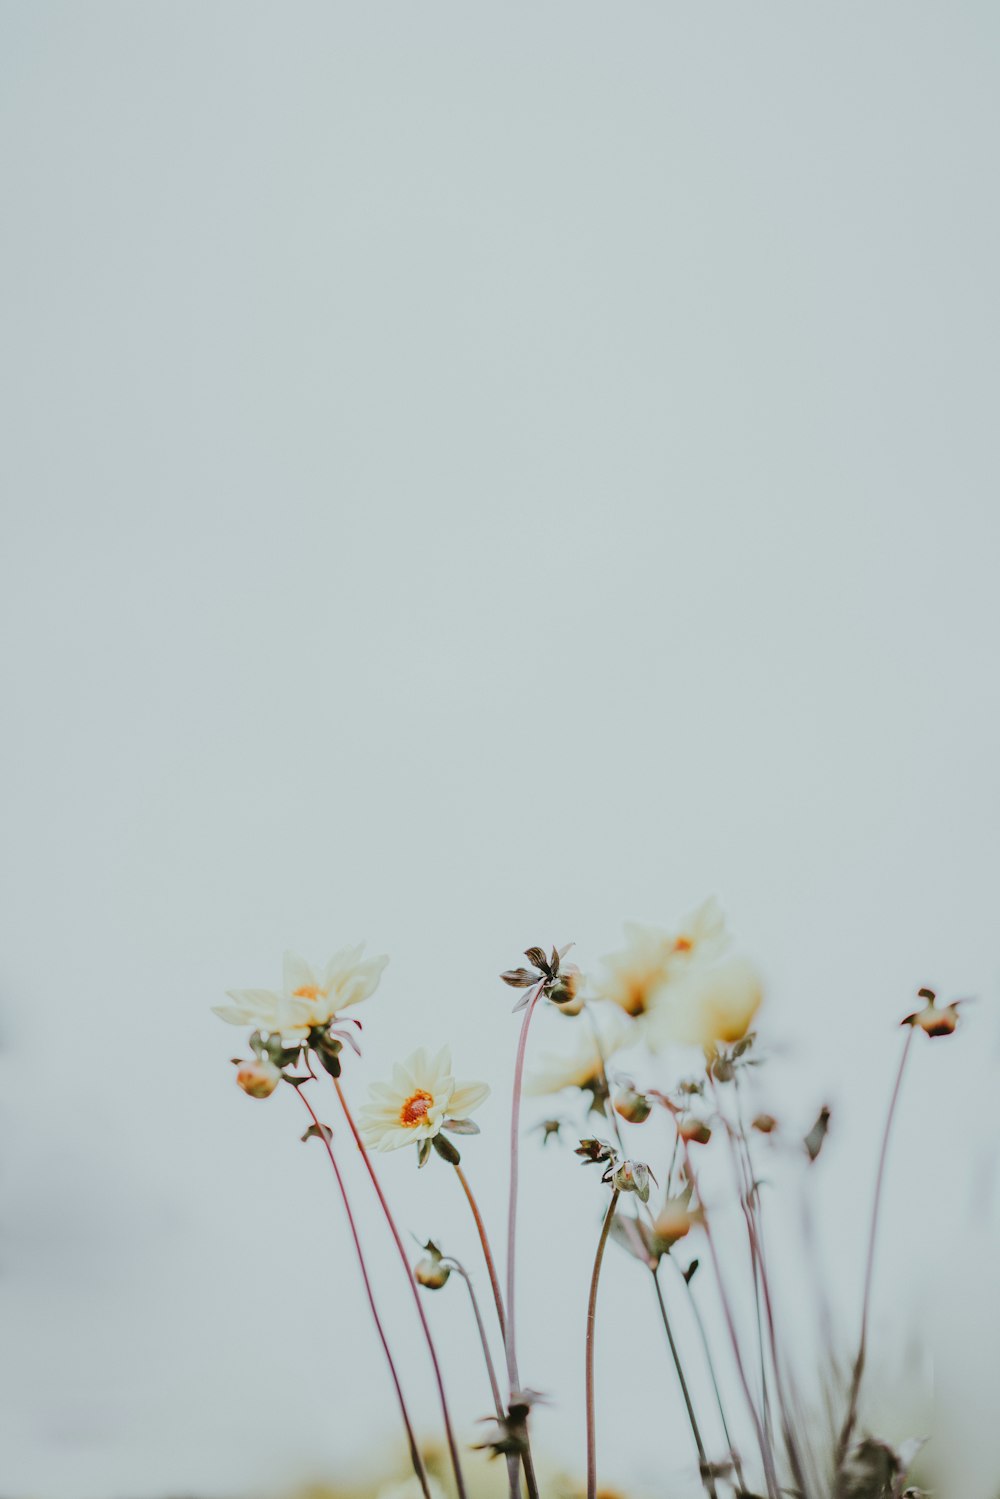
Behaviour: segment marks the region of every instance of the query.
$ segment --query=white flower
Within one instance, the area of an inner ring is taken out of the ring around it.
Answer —
[[[716,898],[710,897],[686,917],[675,931],[667,931],[634,923],[625,923],[626,947],[604,959],[608,972],[600,990],[601,997],[616,1003],[629,1015],[637,1018],[653,1009],[665,988],[694,966],[713,960],[723,952],[729,940],[724,917]]]
[[[485,1083],[456,1082],[452,1072],[450,1049],[446,1046],[431,1058],[423,1048],[418,1049],[407,1061],[394,1067],[391,1084],[373,1084],[370,1089],[371,1102],[361,1109],[359,1115],[361,1131],[367,1145],[380,1151],[388,1151],[437,1136],[447,1121],[463,1120],[485,1100],[490,1090]]]
[[[758,971],[745,959],[733,958],[706,968],[694,968],[683,978],[673,984],[652,1018],[649,1039],[654,1047],[668,1043],[697,1045],[707,1049],[741,1040],[749,1029],[763,998],[763,985]]]
[[[372,996],[389,958],[385,955],[363,960],[364,944],[339,951],[319,974],[300,957],[290,951],[285,953],[282,990],[278,991],[255,989],[227,991],[232,1004],[214,1007],[214,1012],[230,1024],[250,1026],[267,1034],[280,1034],[287,1045],[304,1040],[311,1028],[328,1026],[334,1015]]]
[[[588,1015],[574,1023],[581,1036],[576,1045],[568,1050],[544,1055],[526,1080],[525,1091],[529,1096],[544,1096],[567,1088],[590,1089],[601,1083],[606,1061],[633,1040],[633,1025],[619,1009],[607,1004],[590,1003],[587,1008]]]

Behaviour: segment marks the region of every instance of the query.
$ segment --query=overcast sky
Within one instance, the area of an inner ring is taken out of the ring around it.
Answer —
[[[935,1348],[956,1407],[939,1433],[952,1499],[989,1499],[1000,1471],[997,1433],[968,1428],[975,1394],[996,1383],[997,751],[998,12],[992,4],[461,4],[5,3],[0,8],[0,215],[4,656],[3,1233],[3,1492],[15,1499],[160,1499],[172,1492],[230,1496],[343,1472],[395,1437],[395,1412],[320,1151],[302,1147],[292,1091],[260,1105],[237,1093],[228,1063],[241,1041],[209,1012],[227,987],[273,984],[288,944],[317,960],[362,937],[392,960],[366,1018],[366,1060],[348,1078],[353,1097],[415,1044],[451,1041],[460,1072],[495,1086],[467,1158],[497,1238],[502,1227],[507,1099],[516,1026],[497,976],[530,943],[576,940],[585,968],[618,943],[623,918],[668,922],[713,891],[770,982],[763,1028],[776,1063],[760,1097],[802,1129],[826,1100],[836,1125],[818,1180],[825,1262],[837,1302],[856,1319],[862,1234],[900,1019],[920,983],[981,997],[962,1038],[917,1052],[900,1115],[875,1316],[898,1436],[927,1429],[924,1351]],[[555,1403],[538,1417],[539,1446],[580,1468],[583,1307],[601,1194],[570,1158],[530,1147],[525,1157],[521,1368]],[[691,1483],[690,1444],[639,1272],[611,1257],[601,1311],[602,1465],[608,1480]],[[407,1152],[383,1170],[405,1226],[475,1255],[453,1182],[439,1169],[417,1177]],[[454,1287],[432,1303],[463,1433],[490,1407]],[[403,1292],[348,1156],[423,1430],[437,1415]],[[790,1236],[786,1300],[807,1320]],[[560,1041],[555,1015],[540,1021],[538,1048]]]

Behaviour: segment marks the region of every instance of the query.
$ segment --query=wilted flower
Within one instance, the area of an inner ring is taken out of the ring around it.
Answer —
[[[688,916],[678,930],[671,932],[635,923],[625,923],[626,947],[604,959],[608,974],[600,989],[601,997],[612,1001],[633,1017],[644,1015],[655,1006],[663,990],[691,967],[714,959],[724,950],[729,940],[722,911],[714,898],[710,898]]]
[[[269,1034],[279,1034],[287,1044],[305,1041],[311,1031],[327,1027],[337,1014],[371,996],[375,991],[388,960],[387,954],[366,960],[362,956],[364,944],[337,952],[320,974],[301,958],[289,950],[284,958],[282,991],[256,989],[227,991],[232,1004],[213,1007],[216,1014],[230,1024],[251,1026]]]
[[[525,1090],[530,1096],[543,1096],[571,1087],[591,1092],[596,1102],[604,1097],[605,1062],[629,1042],[631,1027],[627,1019],[618,1011],[607,1005],[590,1005],[589,1010],[596,1032],[589,1026],[582,1030],[580,1041],[571,1051],[547,1054],[528,1078]]]
[[[693,968],[672,986],[668,998],[657,1009],[649,1038],[652,1044],[675,1043],[697,1045],[710,1052],[720,1045],[737,1043],[745,1037],[763,999],[762,982],[755,968],[747,960],[733,958],[706,968]]]
[[[274,1092],[282,1078],[282,1070],[266,1057],[240,1062],[236,1075],[237,1085],[252,1098],[267,1098]]]
[[[422,1246],[425,1252],[414,1268],[414,1276],[418,1283],[425,1288],[434,1290],[443,1288],[451,1275],[451,1265],[446,1262],[443,1253],[433,1241],[429,1240]]]
[[[614,1147],[608,1141],[592,1137],[581,1140],[573,1153],[584,1157],[584,1164],[593,1163],[604,1163],[616,1160],[617,1153]]]
[[[423,1048],[418,1049],[405,1063],[394,1066],[391,1084],[373,1084],[370,1089],[371,1102],[360,1110],[360,1127],[366,1144],[380,1151],[390,1151],[409,1144],[433,1141],[444,1127],[459,1133],[478,1133],[478,1128],[466,1117],[483,1103],[490,1091],[487,1083],[457,1082],[453,1076],[450,1050],[447,1046],[431,1058]]]
[[[932,1038],[949,1035],[955,1031],[958,1023],[958,1007],[963,1001],[955,1001],[945,1006],[937,1007],[935,991],[927,988],[921,988],[917,996],[927,1001],[924,1008],[907,1017],[901,1024],[915,1026]]]
[[[553,947],[548,958],[541,947],[535,946],[526,950],[525,955],[533,966],[532,970],[521,967],[501,973],[502,980],[512,987],[533,991],[537,990],[565,1014],[577,1015],[583,1007],[582,991],[583,977],[578,967],[563,962],[564,956],[574,944],[570,943],[559,949]],[[515,1007],[515,1011],[523,1008],[531,1001],[532,993],[528,993]]]

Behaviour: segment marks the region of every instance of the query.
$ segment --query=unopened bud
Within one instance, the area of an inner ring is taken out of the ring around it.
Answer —
[[[441,1289],[447,1282],[451,1273],[451,1267],[446,1261],[437,1245],[431,1240],[424,1245],[425,1253],[414,1268],[414,1277],[420,1285],[431,1290]]]
[[[774,1116],[766,1113],[761,1113],[755,1117],[752,1123],[753,1129],[763,1134],[768,1135],[775,1131],[777,1127],[777,1121]]]
[[[647,1202],[650,1194],[650,1182],[652,1174],[647,1165],[641,1162],[624,1159],[612,1169],[606,1178],[618,1192],[635,1192],[643,1202]]]
[[[707,1144],[711,1138],[712,1132],[710,1127],[705,1121],[694,1116],[689,1116],[677,1122],[677,1130],[681,1139],[687,1143]]]
[[[248,1096],[255,1098],[267,1098],[274,1092],[282,1078],[281,1070],[265,1057],[241,1063],[236,1074],[236,1079],[239,1086]]]
[[[616,1094],[614,1100],[615,1111],[627,1122],[637,1124],[644,1122],[650,1115],[652,1106],[647,1098],[633,1087],[629,1085],[621,1088]]]
[[[689,1198],[685,1195],[666,1198],[654,1221],[653,1231],[660,1244],[667,1250],[682,1239],[687,1236],[693,1226],[700,1221],[700,1210],[691,1208]]]

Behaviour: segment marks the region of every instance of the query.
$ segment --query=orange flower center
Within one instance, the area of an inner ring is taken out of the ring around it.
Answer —
[[[305,998],[315,1002],[321,992],[318,985],[312,984],[300,987],[293,991],[293,997]]]
[[[433,1096],[423,1090],[417,1090],[405,1101],[400,1110],[399,1121],[402,1126],[408,1128],[413,1128],[424,1123],[433,1100]]]
[[[689,936],[681,935],[676,938],[673,947],[673,951],[680,953],[692,951],[694,945],[693,941]]]

